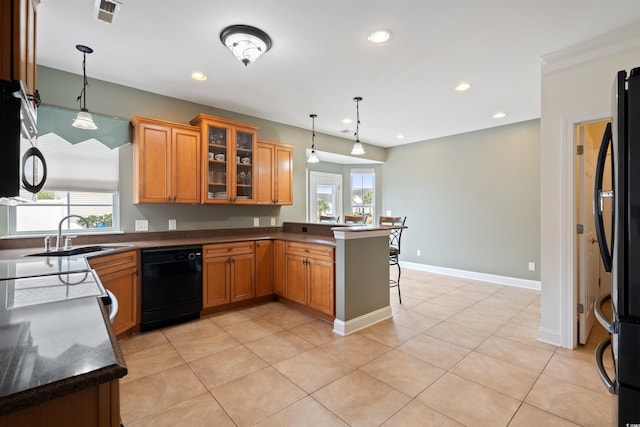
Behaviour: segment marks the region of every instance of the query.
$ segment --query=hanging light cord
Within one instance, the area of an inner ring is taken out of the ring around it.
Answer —
[[[82,64],[83,74],[83,87],[80,94],[77,98],[78,99],[76,100],[80,102],[81,109],[82,111],[86,111],[86,87],[88,86],[88,82],[86,74],[86,52],[83,52],[83,60]]]
[[[312,146],[311,148],[313,153],[315,150],[315,119],[316,115],[315,114],[311,114],[310,116],[312,119]]]
[[[359,114],[359,103],[362,99],[361,97],[357,97],[353,99],[356,101],[357,116],[356,125],[356,131],[354,135],[356,138],[356,142],[360,142],[359,139],[359,127],[360,123]]]

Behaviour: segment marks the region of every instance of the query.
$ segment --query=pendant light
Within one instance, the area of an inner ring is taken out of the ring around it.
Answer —
[[[312,118],[312,139],[311,152],[307,161],[309,163],[319,163],[319,159],[316,153],[315,148],[315,118],[318,116],[315,114],[310,114],[310,118]]]
[[[247,25],[232,25],[223,29],[220,34],[220,41],[230,50],[232,54],[246,66],[250,63],[255,62],[260,56],[268,51],[272,46],[272,41],[268,34],[258,28]]]
[[[361,97],[356,97],[352,99],[356,102],[357,115],[356,126],[356,130],[355,134],[356,140],[353,146],[351,153],[353,155],[361,155],[365,154],[364,148],[360,142],[359,137],[359,127],[360,123],[359,114],[359,103],[364,99]]]
[[[90,113],[88,111],[86,107],[86,89],[88,85],[86,74],[86,54],[89,53],[89,54],[93,53],[93,49],[83,45],[76,45],[77,50],[83,53],[83,60],[82,64],[83,74],[83,88],[77,99],[80,103],[81,108],[77,115],[77,116],[72,125],[74,127],[87,130],[96,130],[97,128]]]

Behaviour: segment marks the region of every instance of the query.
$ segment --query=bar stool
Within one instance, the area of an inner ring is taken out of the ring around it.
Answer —
[[[320,218],[319,222],[330,223],[338,223],[340,217],[338,216],[333,216],[321,215]]]
[[[367,216],[368,215],[360,216],[353,216],[345,215],[344,220],[345,224],[366,224]]]
[[[401,305],[401,293],[400,286],[401,268],[399,262],[399,255],[401,251],[401,239],[403,228],[407,217],[395,217],[381,216],[379,219],[379,225],[390,226],[399,226],[398,228],[394,228],[390,231],[389,240],[389,260],[390,266],[397,266],[398,271],[397,280],[390,279],[390,287],[397,287],[398,290],[399,301]]]

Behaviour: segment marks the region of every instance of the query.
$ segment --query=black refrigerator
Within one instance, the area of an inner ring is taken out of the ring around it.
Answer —
[[[600,298],[595,305],[595,315],[599,321],[611,334],[598,345],[595,352],[596,366],[601,379],[609,391],[615,396],[615,426],[640,426],[640,67],[627,72],[619,70],[614,85],[614,115],[612,123],[607,126],[600,149],[597,162],[594,195],[594,208],[596,220],[596,230],[602,258],[606,269],[612,273],[612,294]],[[606,156],[611,144],[612,177],[613,189],[602,189],[602,178]],[[602,205],[605,197],[613,197],[613,213],[612,230],[604,230]],[[613,369],[610,373],[605,370],[603,357],[607,351],[612,351]],[[612,314],[605,316],[605,308],[610,301]]]

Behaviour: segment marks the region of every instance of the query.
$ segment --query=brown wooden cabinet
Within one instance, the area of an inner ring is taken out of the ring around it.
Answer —
[[[138,278],[137,251],[127,251],[88,259],[91,268],[95,270],[99,277],[104,287],[112,292],[118,300],[119,308],[118,313],[112,327],[117,336],[128,332],[138,325],[139,304],[138,291]]]
[[[293,151],[292,146],[275,142],[263,140],[258,140],[256,151],[258,180],[256,184],[257,188],[256,194],[256,203],[261,204],[290,205],[293,203]]]
[[[201,177],[201,163],[200,130],[196,127],[177,124],[148,118],[134,117],[131,122],[134,126],[133,161],[134,169],[133,176],[134,186],[133,203],[180,203],[199,204],[201,199],[200,181]]]
[[[0,63],[0,80],[21,80],[25,85],[28,94],[33,94],[37,88],[36,55],[36,7],[40,0],[1,0],[0,5],[0,44],[1,48]]]
[[[245,242],[203,245],[203,307],[207,308],[229,303],[255,298],[255,242]]]
[[[257,297],[274,294],[273,270],[274,272],[273,263],[274,259],[273,254],[273,241],[269,240],[262,240],[260,241],[256,241],[255,245],[256,265],[255,269],[256,275],[255,279],[256,283],[255,290],[256,288],[255,296]]]
[[[201,114],[190,121],[191,125],[200,127],[202,144],[202,199],[205,204],[255,204],[256,162],[256,136],[258,127],[243,123],[207,115]]]
[[[275,240],[273,243],[273,278],[274,292],[276,295],[285,296],[285,242],[281,240]]]
[[[306,306],[314,310],[333,316],[335,315],[335,281],[334,248],[326,246],[294,242],[285,242],[285,282],[284,297],[290,300]]]

